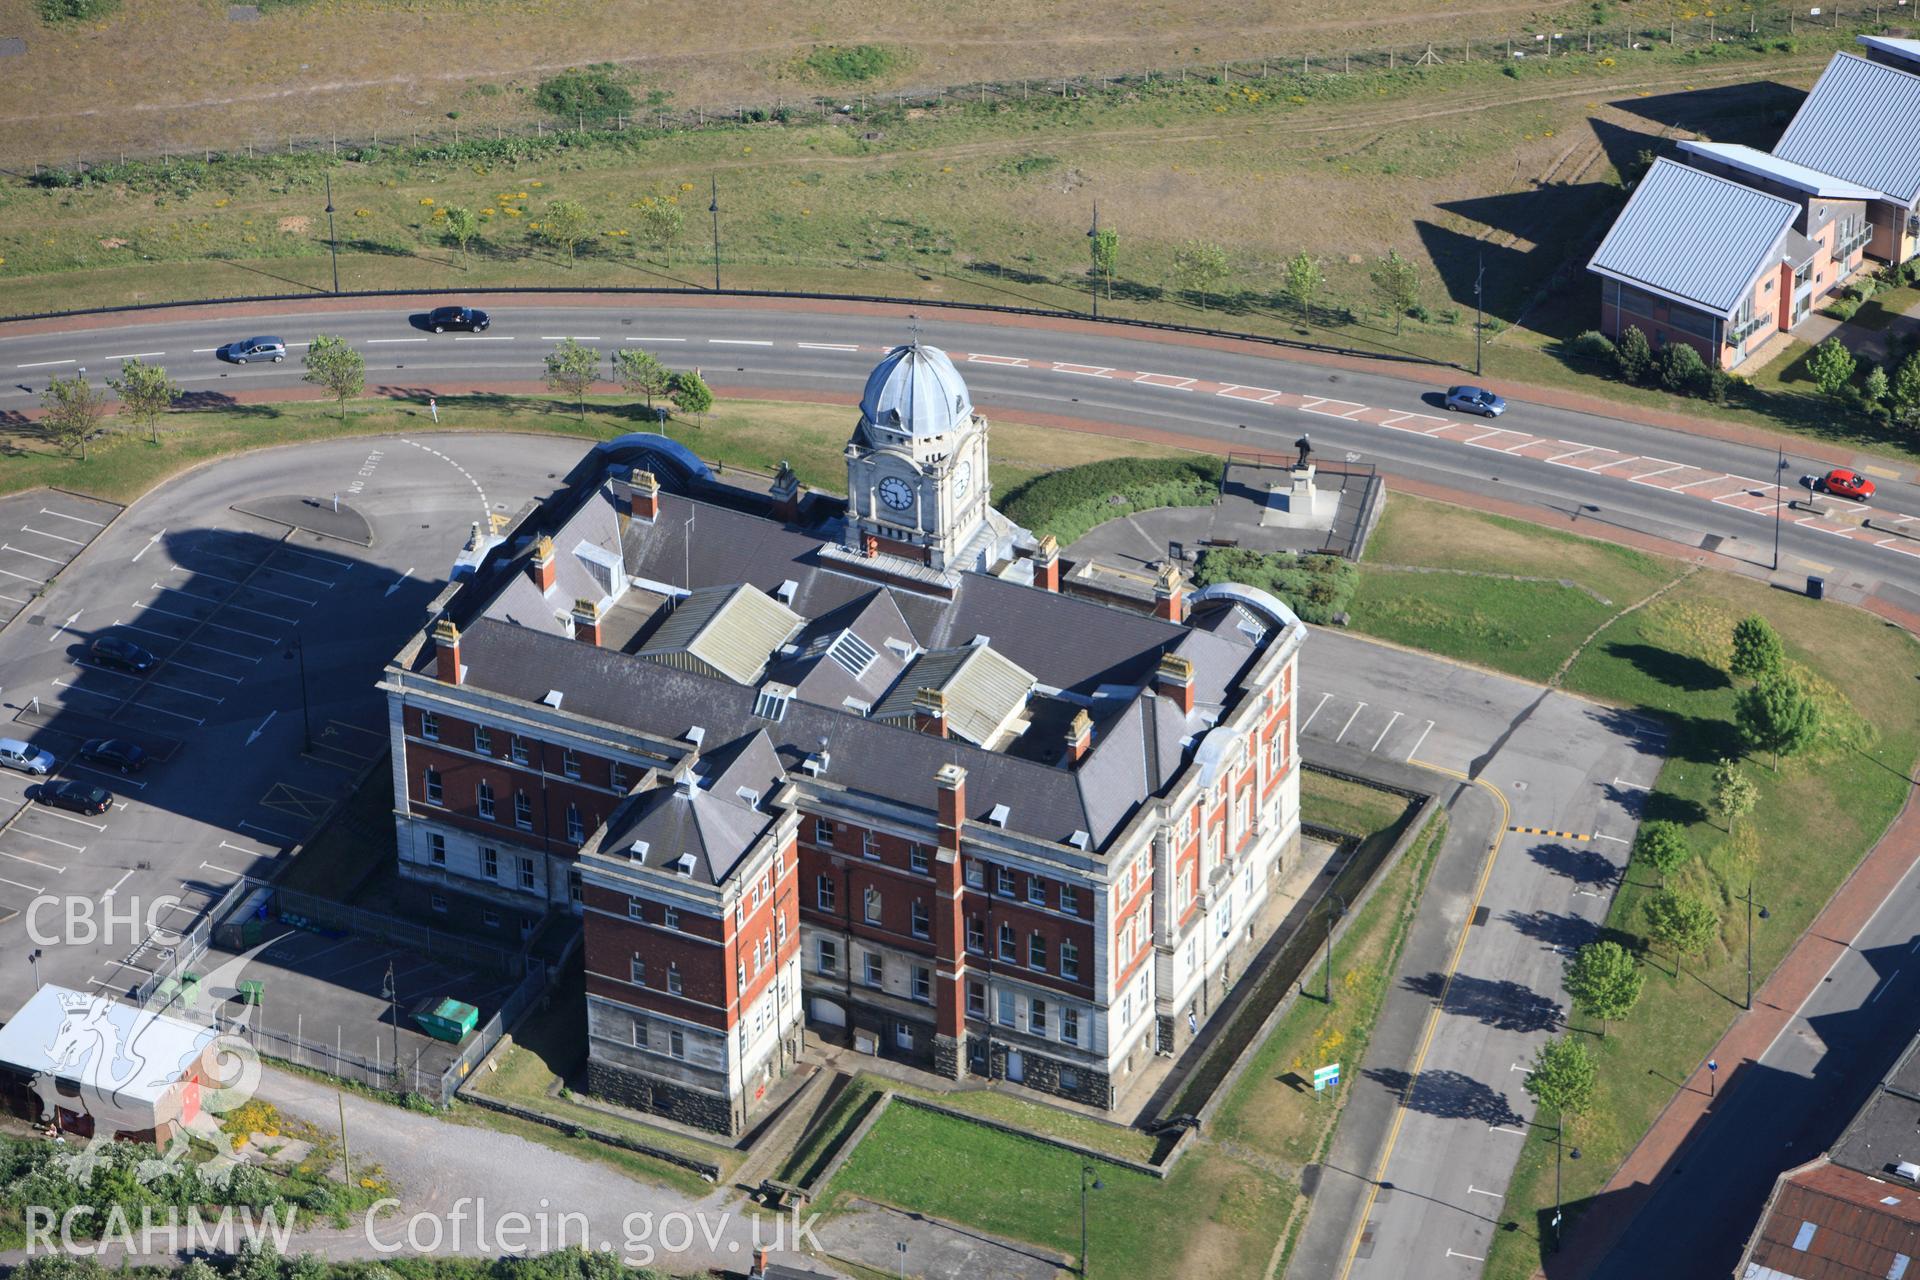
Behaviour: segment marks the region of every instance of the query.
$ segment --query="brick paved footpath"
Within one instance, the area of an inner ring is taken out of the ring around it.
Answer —
[[[1821,983],[1848,945],[1835,939],[1853,939],[1920,856],[1920,809],[1911,790],[1901,813],[1756,994],[1754,1008],[1737,1019],[1708,1056],[1720,1062],[1723,1081],[1717,1092],[1723,1097],[1740,1086],[1746,1067],[1764,1053]],[[1598,1202],[1574,1223],[1554,1268],[1555,1280],[1579,1280],[1592,1274],[1679,1157],[1688,1140],[1707,1123],[1709,1093],[1690,1086],[1677,1093],[1607,1184]],[[1913,633],[1920,634],[1920,616],[1868,596],[1864,607]],[[1705,1058],[1690,1071],[1688,1080],[1699,1078]]]

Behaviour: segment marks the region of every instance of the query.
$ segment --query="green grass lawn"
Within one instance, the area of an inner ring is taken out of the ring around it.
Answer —
[[[1081,1157],[1065,1150],[896,1103],[868,1135],[827,1189],[828,1210],[843,1207],[848,1197],[865,1197],[1073,1254],[1079,1250]],[[1088,1196],[1089,1276],[1110,1278],[1260,1276],[1272,1256],[1294,1188],[1285,1180],[1203,1143],[1190,1151],[1165,1181],[1119,1166],[1095,1162],[1102,1189]]]
[[[1647,802],[1646,815],[1684,823],[1696,856],[1673,880],[1720,906],[1723,922],[1718,941],[1700,961],[1682,962],[1677,978],[1666,954],[1648,958],[1646,991],[1633,1014],[1590,1043],[1599,1061],[1596,1108],[1576,1126],[1587,1160],[1564,1167],[1570,1205],[1598,1190],[1652,1122],[1671,1091],[1653,1079],[1676,1080],[1693,1070],[1737,1014],[1745,988],[1745,894],[1749,885],[1770,916],[1753,935],[1756,983],[1763,981],[1901,808],[1920,743],[1920,654],[1907,634],[1864,612],[1814,602],[1738,577],[1699,573],[1655,604],[1614,624],[1576,661],[1567,678],[1568,689],[1659,714],[1672,728],[1669,757]],[[1718,758],[1739,752],[1729,727],[1736,686],[1725,673],[1732,624],[1747,613],[1761,613],[1782,633],[1790,655],[1815,681],[1831,728],[1811,752],[1785,761],[1776,776],[1764,758],[1746,761],[1762,795],[1754,814],[1731,836],[1709,817],[1711,771]],[[1521,1232],[1497,1234],[1486,1274],[1499,1280],[1528,1276],[1538,1264],[1538,1215],[1553,1194],[1551,1145],[1531,1140],[1509,1187],[1505,1216],[1521,1222]],[[1652,877],[1632,868],[1609,913],[1609,926],[1638,938]]]
[[[125,503],[189,466],[252,449],[352,436],[434,431],[424,406],[408,401],[353,401],[342,422],[331,405],[302,401],[239,405],[208,411],[176,412],[166,417],[157,446],[135,432],[116,429],[90,447],[87,459],[59,455],[30,427],[0,428],[0,494],[51,484]],[[711,462],[769,473],[787,459],[805,483],[837,494],[844,488],[844,448],[854,412],[853,406],[724,399],[700,421],[668,420],[664,430]],[[584,418],[547,396],[440,396],[441,430],[532,432],[576,436],[588,443],[641,429],[638,408],[625,396],[590,396]],[[1045,471],[1125,454],[1165,456],[1181,451],[1082,432],[995,421],[991,440],[995,487],[1002,491]]]
[[[1303,821],[1331,827],[1362,839],[1397,822],[1406,810],[1406,797],[1305,768],[1301,773],[1301,812]]]
[[[1350,624],[1357,631],[1537,681],[1546,681],[1584,639],[1611,617],[1671,581],[1681,571],[1675,563],[1607,543],[1446,504],[1394,494],[1366,551]],[[1405,572],[1406,568],[1438,569],[1449,572]]]

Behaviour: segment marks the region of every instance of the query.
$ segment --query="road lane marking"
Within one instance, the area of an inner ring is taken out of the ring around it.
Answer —
[[[77,610],[60,624],[48,638],[48,642],[52,643],[72,625],[77,621],[83,610]]]
[[[69,365],[78,363],[73,359],[36,362],[16,365],[16,369],[25,369]]]
[[[684,342],[688,340],[684,337],[650,336],[629,336],[625,340],[629,342]]]
[[[128,353],[107,355],[99,358],[107,360],[142,359],[166,355],[165,351],[154,351],[142,353]]]
[[[164,527],[149,538],[147,544],[140,549],[131,559],[130,563],[137,563],[141,557],[157,543],[166,531]]]
[[[129,868],[113,885],[103,892],[100,898],[103,902],[114,894],[135,872]]]
[[[706,341],[711,345],[738,345],[771,347],[774,343],[770,340],[753,340],[710,338]]]
[[[389,597],[403,587],[414,571],[413,567],[409,567],[384,592],[384,597]]]
[[[1869,999],[1868,1004],[1875,1003],[1886,990],[1890,988],[1899,975],[1901,970],[1897,967],[1875,991]]]
[[[858,352],[860,348],[854,344],[817,343],[799,342],[797,346],[804,349],[827,350],[842,352]]]
[[[406,343],[423,343],[430,340],[424,337],[417,338],[404,338],[372,339],[366,340],[367,345],[395,344]]]
[[[500,336],[464,335],[455,337],[453,341],[512,341],[516,339],[512,336]]]

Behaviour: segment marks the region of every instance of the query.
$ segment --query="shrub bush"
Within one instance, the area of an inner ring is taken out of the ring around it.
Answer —
[[[1419,322],[1424,323],[1431,322],[1432,314],[1429,308],[1421,303],[1416,303],[1408,309],[1407,315]]]
[[[1587,330],[1575,337],[1569,347],[1569,353],[1573,360],[1591,369],[1611,375],[1618,373],[1618,352],[1613,341],[1597,330]]]
[[[120,0],[36,0],[37,11],[42,21],[52,24],[95,20],[112,14],[120,8]]]
[[[1008,517],[1038,535],[1051,534],[1065,547],[1101,523],[1136,511],[1160,507],[1208,505],[1217,497],[1223,464],[1213,458],[1157,458],[1123,457],[1063,469],[1038,476],[1010,492],[1002,509]]]
[[[1240,548],[1216,548],[1201,552],[1195,574],[1196,585],[1203,587],[1225,582],[1234,582],[1266,590],[1283,600],[1304,622],[1327,626],[1349,611],[1359,577],[1355,566],[1344,558],[1328,554],[1269,553]]]
[[[1654,368],[1654,359],[1651,346],[1644,332],[1637,326],[1630,325],[1622,333],[1617,346],[1617,374],[1622,381],[1635,384],[1643,383]]]
[[[567,71],[543,81],[535,94],[536,105],[563,121],[571,122],[582,119],[596,121],[630,111],[635,103],[631,92],[604,70],[596,67]]]
[[[1860,307],[1860,303],[1856,298],[1840,297],[1829,302],[1822,310],[1823,314],[1840,321],[1848,321],[1853,319]]]
[[[1666,390],[1679,394],[1695,394],[1706,389],[1708,371],[1703,359],[1691,345],[1677,341],[1669,344],[1662,351],[1659,362],[1661,384]]]
[[[810,51],[804,60],[805,68],[818,79],[835,84],[862,83],[883,76],[895,66],[898,60],[892,51],[883,46],[864,44],[855,46],[819,46]]]

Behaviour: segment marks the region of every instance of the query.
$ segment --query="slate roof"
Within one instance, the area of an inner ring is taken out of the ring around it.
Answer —
[[[1697,140],[1681,140],[1678,145],[1681,150],[1775,181],[1815,196],[1833,199],[1866,200],[1878,198],[1879,191],[1748,146]]]
[[[621,857],[710,886],[720,884],[773,819],[730,792],[709,791],[691,779],[684,785],[668,783],[632,797],[610,820],[599,851],[606,856]]]
[[[1778,158],[1813,167],[1885,194],[1887,198],[1913,208],[1920,195],[1920,76],[1848,53],[1836,53],[1772,151]]]
[[[1590,271],[1724,317],[1730,316],[1748,295],[1763,268],[1776,261],[1781,240],[1801,211],[1798,204],[1662,157],[1649,169],[1588,265]]]
[[[794,686],[797,696],[822,705],[841,706],[851,701],[871,708],[887,693],[909,660],[894,648],[895,643],[915,647],[913,629],[906,623],[892,592],[874,587],[864,596],[810,621],[791,643],[800,650],[796,656],[778,658],[767,671],[767,679]],[[842,659],[854,660],[861,651],[848,637],[854,637],[872,656],[857,676]]]
[[[1911,1186],[1891,1184],[1822,1160],[1783,1176],[1737,1273],[1744,1280],[1882,1280],[1909,1274],[1920,1280],[1920,1270],[1912,1267],[1913,1258],[1920,1255],[1920,1194]]]

